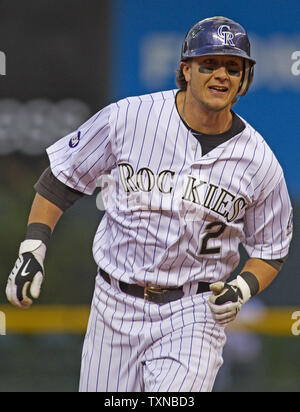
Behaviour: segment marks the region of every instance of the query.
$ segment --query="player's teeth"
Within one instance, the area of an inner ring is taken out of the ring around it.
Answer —
[[[223,87],[211,87],[211,88],[216,90],[219,91],[227,91],[227,88]]]

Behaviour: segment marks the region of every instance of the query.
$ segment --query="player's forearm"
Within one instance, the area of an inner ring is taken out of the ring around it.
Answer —
[[[255,258],[251,258],[246,261],[241,273],[245,272],[249,272],[253,274],[256,278],[258,282],[259,286],[258,294],[262,291],[267,287],[268,287],[278,274],[278,270],[269,264],[264,261],[260,259]]]
[[[63,213],[63,211],[54,204],[43,197],[37,193],[34,199],[29,216],[28,225],[35,223],[41,223],[46,225],[50,227],[52,231]]]

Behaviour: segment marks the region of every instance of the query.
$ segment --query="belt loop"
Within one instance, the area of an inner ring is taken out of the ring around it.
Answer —
[[[197,286],[195,290],[193,287],[193,283],[185,283],[182,288],[184,295],[184,297],[193,295],[194,294],[196,293],[197,288]],[[194,290],[194,293],[193,292]]]

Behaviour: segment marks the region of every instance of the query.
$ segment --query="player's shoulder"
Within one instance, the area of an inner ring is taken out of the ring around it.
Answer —
[[[245,126],[244,132],[242,134],[243,138],[246,140],[251,142],[253,146],[257,147],[258,149],[262,149],[262,148],[271,154],[274,154],[271,148],[265,139],[259,131],[255,129],[252,125],[241,116],[240,115],[236,113],[237,115],[244,124]]]
[[[170,101],[173,103],[175,100],[176,92],[178,91],[175,89],[171,89],[173,90],[159,91],[155,92],[146,94],[131,96],[126,97],[121,99],[114,103],[118,107],[119,107],[131,105],[139,105],[142,103],[148,103],[152,104],[156,102]]]
[[[239,116],[245,124],[245,132],[243,136],[249,164],[249,170],[252,174],[252,180],[253,186],[262,191],[266,192],[266,193],[276,186],[283,176],[283,170],[275,154],[263,136],[248,122]]]

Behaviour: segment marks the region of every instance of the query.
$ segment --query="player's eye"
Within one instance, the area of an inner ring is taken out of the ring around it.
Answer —
[[[219,66],[216,64],[202,64],[200,65],[199,66],[198,71],[203,74],[212,74],[214,70],[216,70]],[[229,75],[239,77],[241,72],[242,71],[238,69],[240,68],[230,67],[226,67],[226,69]]]
[[[209,74],[213,73],[213,72],[215,69],[216,68],[208,65],[200,65],[198,69],[199,72],[205,74]]]
[[[229,75],[234,76],[240,77],[241,69],[239,65],[234,61],[230,61],[228,62],[227,63],[226,68]]]
[[[228,74],[232,76],[236,76],[239,77],[240,75],[240,73],[241,71],[237,69],[233,69],[227,68]]]

